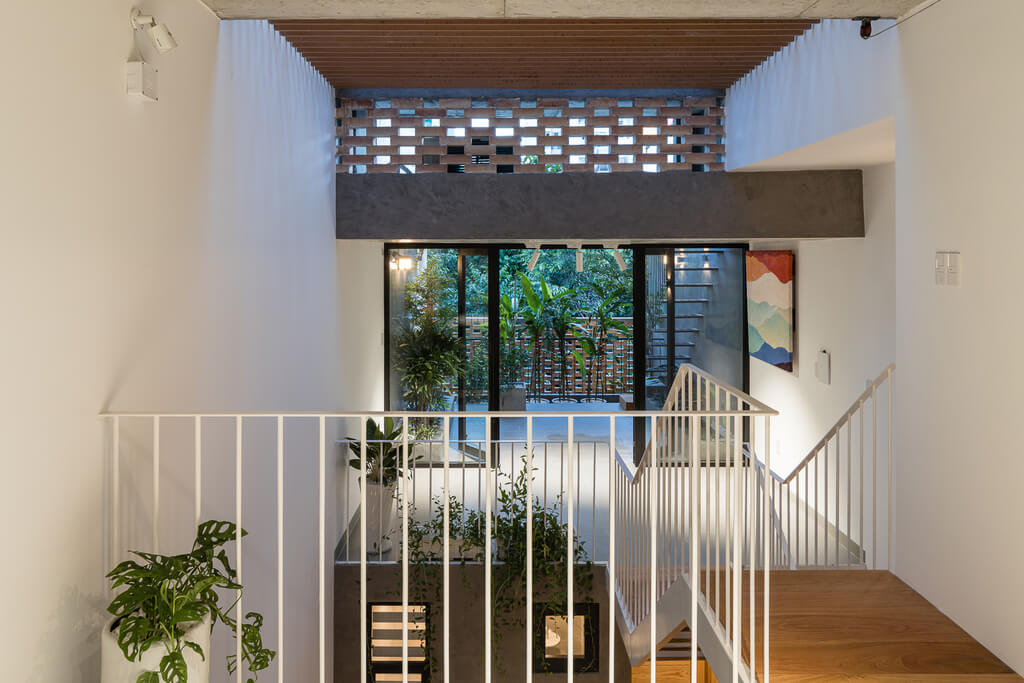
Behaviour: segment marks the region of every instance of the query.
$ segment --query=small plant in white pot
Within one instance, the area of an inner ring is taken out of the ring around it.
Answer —
[[[378,554],[389,551],[392,546],[391,538],[395,527],[398,477],[405,474],[401,467],[401,449],[402,423],[385,416],[382,430],[372,418],[368,418],[366,424],[366,463],[362,462],[362,445],[359,439],[349,436],[348,445],[353,455],[349,461],[350,466],[357,471],[365,471],[367,553]],[[421,456],[410,447],[409,460],[410,465]],[[364,483],[360,476],[360,486]]]
[[[209,683],[210,633],[219,621],[224,624],[241,640],[242,660],[254,677],[246,679],[251,683],[259,671],[266,669],[277,653],[263,647],[261,631],[263,616],[249,611],[241,624],[230,615],[235,603],[222,606],[220,591],[242,591],[223,545],[236,539],[236,525],[223,521],[208,521],[200,524],[191,553],[170,556],[132,551],[140,561],[126,560],[108,574],[113,590],[122,589],[107,608],[114,618],[103,628],[101,650],[103,683]],[[234,654],[227,658],[227,670],[234,673],[239,663]]]

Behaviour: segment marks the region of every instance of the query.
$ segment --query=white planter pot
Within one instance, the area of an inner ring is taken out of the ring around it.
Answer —
[[[396,531],[395,524],[397,505],[396,492],[396,485],[383,486],[369,481],[366,487],[366,527],[367,553],[371,555],[387,552],[391,550]]]
[[[127,660],[117,643],[116,633],[112,631],[114,619],[104,625],[101,636],[101,683],[136,683],[138,676],[146,671],[159,671],[160,661],[167,653],[166,647],[162,645],[152,647],[142,655],[140,661],[132,662]],[[198,644],[206,655],[205,661],[199,655],[189,648],[184,648],[184,658],[187,665],[188,683],[209,683],[211,654],[210,645],[211,630],[209,616],[202,622],[197,624],[186,632],[186,639]]]

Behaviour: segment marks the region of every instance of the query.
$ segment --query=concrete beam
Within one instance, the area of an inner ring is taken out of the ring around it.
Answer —
[[[728,19],[849,18],[859,16],[899,17],[919,4],[920,0],[631,0],[627,2],[620,0],[399,0],[384,2],[377,0],[203,0],[219,17],[227,19],[307,19],[496,18],[621,18]]]
[[[337,175],[337,235],[338,239],[489,240],[564,242],[571,239],[592,242],[783,239],[861,237],[865,236],[861,171],[854,170],[749,173],[694,173],[688,172],[595,174],[585,173],[509,175],[485,174],[424,174],[412,176],[395,174]]]

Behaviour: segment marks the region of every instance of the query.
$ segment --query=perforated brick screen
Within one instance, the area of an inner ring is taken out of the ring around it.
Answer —
[[[342,173],[507,173],[724,171],[724,110],[720,96],[649,98],[438,98],[342,99],[338,111],[338,171]]]

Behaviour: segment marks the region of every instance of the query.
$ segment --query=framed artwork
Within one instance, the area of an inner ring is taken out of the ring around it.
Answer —
[[[794,256],[792,251],[773,250],[769,251],[748,251],[746,257],[747,324],[750,356],[789,372],[793,372],[794,332]]]

